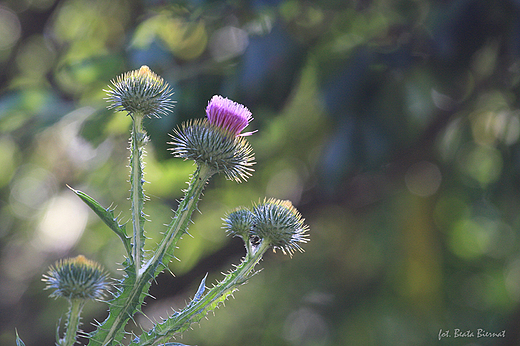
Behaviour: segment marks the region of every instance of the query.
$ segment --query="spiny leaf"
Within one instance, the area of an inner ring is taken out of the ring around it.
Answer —
[[[157,324],[148,332],[143,333],[140,337],[134,339],[130,345],[141,346],[151,346],[161,341],[170,339],[176,335],[184,332],[194,323],[200,322],[207,314],[215,309],[230,296],[234,293],[238,286],[245,282],[252,274],[252,270],[261,257],[261,253],[258,256],[244,260],[235,270],[227,274],[224,279],[214,286],[204,295],[206,276],[203,279],[192,301],[182,310],[174,314],[162,322]]]
[[[118,289],[115,294],[117,296],[109,302],[109,316],[99,325],[97,330],[90,335],[89,346],[103,346],[117,344],[121,343],[125,333],[124,328],[128,321],[139,311],[145,299],[148,295],[148,291],[155,273],[160,263],[156,263],[147,267],[145,271],[138,277],[133,269],[132,263],[127,259],[124,264],[126,265],[125,270],[126,275],[121,281]]]
[[[192,303],[198,301],[202,296],[206,288],[205,284],[208,274],[207,272],[206,274],[201,281],[201,282],[194,297],[192,301]]]
[[[137,311],[144,299],[144,294],[147,290],[147,286],[143,288],[150,280],[138,282],[132,265],[125,267],[126,276],[121,281],[118,289],[115,293],[115,298],[109,302],[109,316],[98,327],[96,331],[89,336],[90,340],[88,345],[102,346],[114,343],[120,343],[124,336],[124,327]],[[128,258],[125,264],[130,264]]]
[[[103,208],[98,202],[88,195],[82,191],[76,190],[69,186],[69,188],[89,206],[100,218],[109,228],[117,234],[122,241],[126,251],[129,257],[131,257],[131,247],[130,239],[126,233],[126,225],[120,225],[112,210],[108,208]]]
[[[157,324],[148,332],[143,333],[139,338],[134,339],[130,345],[137,346],[149,346],[154,345],[158,342],[169,339],[188,330],[193,323],[200,322],[210,312],[214,310],[236,290],[234,288],[225,292],[201,306],[197,304],[190,304],[184,309],[172,315],[161,323]],[[163,345],[178,345],[175,343],[167,343]],[[192,300],[192,302],[200,302],[198,301]]]
[[[18,334],[17,330],[15,328],[16,338],[16,345],[19,346],[25,346],[24,342],[21,339]]]

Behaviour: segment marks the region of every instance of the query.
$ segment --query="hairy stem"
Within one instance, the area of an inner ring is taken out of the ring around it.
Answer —
[[[154,266],[157,268],[154,273],[155,277],[163,268],[159,264],[166,266],[168,262],[173,256],[173,251],[178,241],[185,234],[193,212],[196,208],[199,199],[205,186],[211,177],[215,173],[210,167],[203,165],[199,165],[193,174],[184,198],[180,203],[172,221],[168,226],[163,238],[155,252],[143,269],[144,272],[149,266]]]
[[[130,188],[131,207],[133,231],[133,248],[132,253],[137,276],[139,276],[139,272],[142,262],[142,253],[144,246],[144,223],[145,219],[143,210],[145,195],[144,197],[143,184],[144,180],[143,175],[143,167],[142,162],[143,148],[146,141],[146,134],[143,130],[142,123],[143,117],[140,113],[132,115],[133,121],[133,125],[131,137],[130,154],[130,167],[131,171],[130,176],[131,190]]]
[[[66,330],[64,338],[60,340],[59,345],[62,346],[71,346],[75,343],[80,323],[80,317],[82,309],[85,304],[86,300],[82,299],[72,299],[70,302],[70,308],[68,314],[68,319],[66,327]]]

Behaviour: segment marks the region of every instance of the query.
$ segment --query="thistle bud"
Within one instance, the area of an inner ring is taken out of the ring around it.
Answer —
[[[253,217],[253,226],[251,230],[252,235],[256,236],[260,239],[269,243],[274,249],[272,250],[281,249],[284,254],[288,253],[292,256],[295,250],[304,252],[299,243],[304,243],[308,242],[308,226],[304,224],[304,220],[300,214],[290,201],[270,198],[255,206],[252,211]]]
[[[51,293],[50,297],[63,297],[70,300],[77,299],[91,299],[95,300],[103,298],[109,286],[109,276],[99,264],[93,261],[86,259],[84,256],[80,255],[76,257],[58,261],[54,266],[51,266],[47,274],[43,276],[42,281],[47,283],[46,289],[56,289]]]
[[[246,242],[250,237],[250,231],[253,225],[253,215],[251,211],[243,207],[239,207],[230,213],[223,219],[224,223],[223,229],[229,234],[233,236],[237,236],[241,237]]]
[[[183,124],[180,128],[175,130],[172,136],[173,154],[177,157],[194,160],[197,164],[209,166],[217,173],[224,173],[228,179],[239,182],[248,178],[253,170],[251,167],[254,163],[254,156],[252,148],[244,137],[252,133],[240,133],[248,124],[251,119],[251,114],[247,108],[228,99],[217,96],[213,96],[206,109],[207,119],[197,119]]]
[[[129,115],[139,114],[150,117],[159,117],[162,115],[167,115],[173,107],[173,103],[170,99],[172,92],[168,84],[159,76],[150,70],[148,66],[144,65],[138,70],[130,71],[119,76],[114,80],[111,81],[112,85],[106,91],[108,96],[107,101],[112,103],[106,108],[118,111],[126,111]]]

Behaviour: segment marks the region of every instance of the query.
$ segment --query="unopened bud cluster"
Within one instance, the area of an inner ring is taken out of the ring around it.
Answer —
[[[225,231],[234,236],[240,236],[244,241],[267,242],[274,250],[279,249],[285,254],[293,254],[295,250],[302,252],[303,250],[300,244],[308,242],[308,226],[304,224],[304,220],[298,210],[294,207],[290,201],[271,198],[253,206],[252,210],[241,207],[230,213],[223,219]]]

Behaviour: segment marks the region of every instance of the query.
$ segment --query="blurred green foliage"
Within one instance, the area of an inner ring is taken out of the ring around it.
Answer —
[[[398,0],[394,1],[212,0],[161,1],[157,0],[5,0],[0,5],[0,345],[15,345],[15,327],[27,345],[52,345],[57,321],[65,312],[64,302],[49,300],[40,276],[55,259],[83,254],[104,264],[117,278],[124,251],[118,239],[66,188],[67,184],[88,193],[107,206],[112,204],[124,219],[129,217],[127,151],[130,119],[106,110],[103,90],[116,75],[145,64],[172,84],[178,102],[172,115],[145,124],[152,139],[146,159],[147,202],[149,245],[156,242],[194,166],[168,154],[169,133],[183,120],[204,116],[204,108],[213,94],[221,94],[249,107],[255,118],[250,128],[260,131],[250,137],[258,162],[253,178],[240,186],[219,176],[210,183],[189,236],[182,241],[170,274],[160,275],[144,313],[135,321],[144,327],[184,303],[207,270],[212,280],[244,254],[239,241],[226,237],[221,228],[221,217],[232,209],[267,196],[292,200],[311,225],[311,242],[291,260],[277,253],[265,257],[262,271],[214,316],[178,340],[187,344],[212,345],[517,345],[520,341],[520,143],[519,83],[520,79],[520,3],[515,0]],[[506,331],[506,338],[453,338],[454,329]],[[90,331],[89,318],[104,319],[103,303],[87,305],[84,329]],[[449,331],[453,337],[439,340],[439,330]]]

